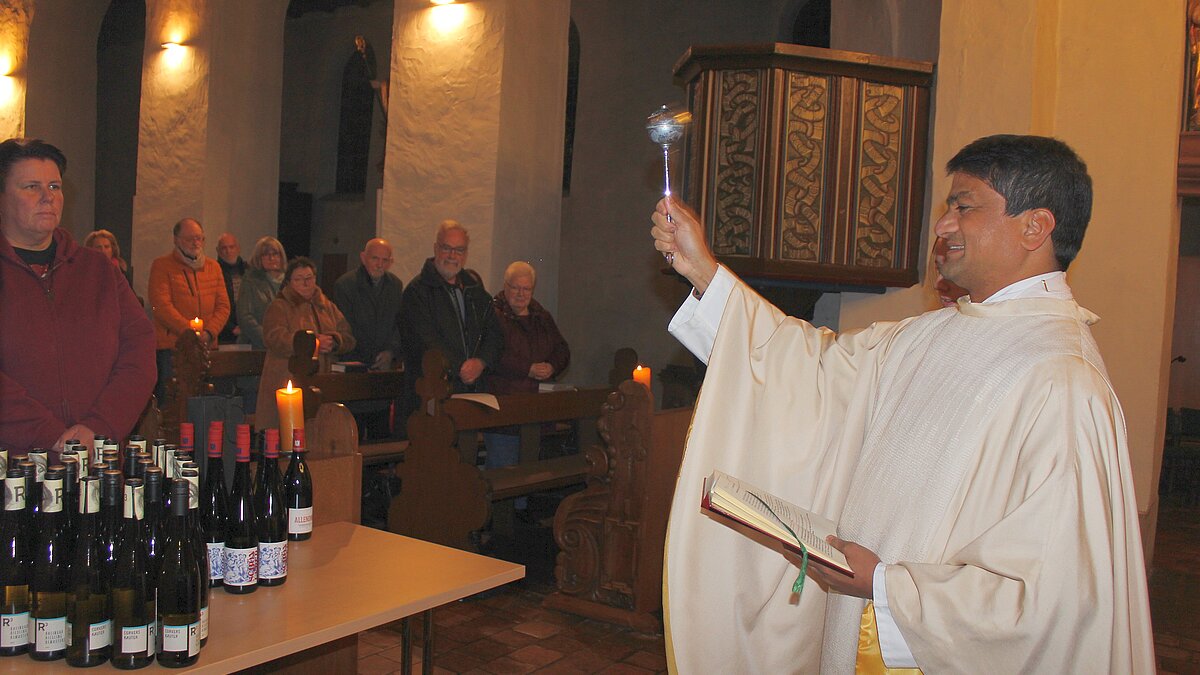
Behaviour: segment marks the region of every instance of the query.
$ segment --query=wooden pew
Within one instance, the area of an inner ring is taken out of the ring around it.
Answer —
[[[188,398],[213,394],[212,379],[242,376],[257,376],[261,374],[265,355],[263,350],[224,351],[207,347],[196,334],[186,330],[178,339],[174,355],[174,378],[167,384],[165,400],[158,404],[162,420],[161,425],[155,436],[165,438],[172,443],[179,443],[179,424],[187,419]]]
[[[307,462],[311,472],[314,490],[314,526],[341,521],[361,523],[362,456],[358,449],[357,427],[351,414],[342,404],[326,403],[319,408],[314,418],[306,420],[305,426],[308,451]],[[288,460],[281,456],[281,469],[285,467]]]
[[[306,418],[314,415],[325,404],[381,399],[397,399],[405,393],[404,370],[375,371],[343,373],[330,371],[328,358],[316,358],[316,337],[311,331],[299,331],[293,337],[293,354],[289,359],[289,369],[295,386],[304,390],[304,406]],[[360,448],[364,464],[369,466],[402,460],[409,441],[390,441],[363,444]]]
[[[518,394],[499,397],[500,411],[450,397],[446,359],[435,349],[424,355],[422,378],[416,383],[421,405],[408,420],[409,445],[403,462],[395,469],[403,484],[399,495],[393,499],[388,518],[390,531],[467,550],[475,547],[471,533],[484,528],[493,512],[492,502],[538,491],[582,482],[589,469],[587,456],[583,454],[540,460],[527,448],[522,448],[522,460],[518,465],[482,471],[475,466],[475,443],[458,441],[464,432],[473,441],[476,430],[509,425],[536,425],[559,420],[596,418],[609,389],[603,388],[533,394]]]
[[[681,408],[655,412],[652,393],[644,386],[629,379],[607,398],[599,425],[604,444],[588,449],[589,470],[586,489],[565,498],[555,514],[554,535],[560,550],[555,566],[558,591],[546,598],[546,606],[649,632],[661,631],[663,557],[667,520],[693,409]],[[699,486],[686,486],[695,489],[699,502]]]

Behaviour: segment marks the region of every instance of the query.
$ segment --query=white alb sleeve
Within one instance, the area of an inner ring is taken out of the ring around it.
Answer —
[[[715,341],[716,335],[724,309],[734,285],[734,277],[723,265],[719,265],[717,271],[701,299],[697,300],[693,293],[689,293],[669,324],[668,331],[682,344],[707,366]]]
[[[914,668],[918,667],[908,645],[893,618],[887,603],[885,573],[886,566],[882,562],[877,564],[873,574],[873,598],[880,648],[884,663],[889,668]]]

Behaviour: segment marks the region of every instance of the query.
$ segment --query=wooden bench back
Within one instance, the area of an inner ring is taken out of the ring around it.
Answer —
[[[423,359],[423,375],[415,385],[422,404],[408,419],[409,444],[403,462],[395,470],[402,482],[401,492],[393,501],[389,514],[389,529],[398,533],[461,548],[472,549],[471,533],[484,527],[491,513],[492,487],[474,463],[474,449],[464,452],[457,446],[460,432],[517,424],[537,424],[559,420],[598,417],[605,390],[566,391],[541,394],[520,394],[497,397],[501,408],[496,410],[469,401],[451,398],[446,359],[436,350],[430,350]],[[520,493],[519,485],[504,485],[502,496]],[[534,471],[527,474],[541,485],[553,484]],[[521,466],[543,464],[526,457]],[[546,463],[545,468],[552,473],[554,468]]]
[[[173,356],[174,376],[167,386],[165,400],[156,402],[161,415],[161,425],[154,437],[166,438],[170,443],[179,443],[179,424],[187,418],[188,399],[197,396],[211,395],[213,391],[212,379],[222,377],[257,376],[261,374],[266,351],[259,350],[237,351],[223,351],[209,348],[192,331],[185,331],[178,339]]]

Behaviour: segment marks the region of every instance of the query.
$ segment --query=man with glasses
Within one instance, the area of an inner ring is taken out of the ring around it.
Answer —
[[[467,230],[456,221],[447,220],[439,224],[432,257],[427,259],[421,271],[404,290],[400,322],[400,328],[410,392],[421,375],[421,360],[428,349],[439,348],[450,363],[450,383],[455,392],[478,391],[481,377],[488,368],[496,363],[503,346],[503,336],[491,306],[491,295],[486,291],[479,275],[466,267],[469,242]],[[415,409],[415,396],[411,392],[408,410]]]
[[[173,251],[153,261],[149,275],[148,296],[152,307],[156,336],[158,379],[155,392],[161,406],[166,392],[166,385],[173,376],[173,351],[179,336],[186,330],[193,330],[191,320],[198,318],[204,323],[199,335],[206,344],[213,344],[228,320],[231,308],[225,287],[224,276],[218,263],[204,255],[205,236],[201,224],[193,218],[184,218],[174,225]]]

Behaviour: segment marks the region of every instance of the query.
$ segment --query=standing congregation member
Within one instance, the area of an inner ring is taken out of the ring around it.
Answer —
[[[279,421],[275,390],[285,386],[289,379],[288,360],[293,352],[293,336],[300,331],[313,331],[319,341],[318,350],[321,355],[340,355],[354,349],[355,340],[349,324],[337,306],[325,296],[317,284],[315,263],[307,257],[298,257],[289,262],[285,271],[282,292],[268,307],[263,322],[264,341],[267,350],[258,395],[255,414],[255,424],[258,429],[277,428]]]
[[[335,282],[333,291],[334,301],[346,316],[356,340],[356,347],[343,356],[347,360],[363,362],[374,371],[392,370],[401,348],[398,320],[401,306],[403,284],[389,269],[393,262],[393,249],[385,239],[375,238],[368,241],[360,253],[360,266],[346,273]],[[361,432],[366,431],[371,439],[389,435],[389,400],[352,402],[348,407],[359,422]]]
[[[670,654],[679,672],[883,672],[883,668],[918,668],[930,673],[1153,673],[1155,669],[1144,566],[1123,416],[1089,327],[1098,317],[1076,303],[1064,276],[1090,220],[1093,189],[1083,161],[1060,140],[1031,136],[991,136],[968,144],[946,165],[952,181],[946,211],[933,228],[946,245],[940,273],[969,292],[969,300],[912,318],[839,335],[786,316],[716,262],[696,216],[679,202],[663,199],[652,218],[656,249],[673,254],[673,267],[695,286],[669,328],[708,367],[679,477],[670,519],[666,568]],[[702,478],[717,468],[840,523],[831,544],[847,556],[853,578],[809,564],[810,582],[796,600],[791,590],[797,569],[779,554],[702,515],[698,503]]]
[[[228,320],[218,336],[219,343],[235,343],[240,333],[240,328],[236,312],[231,310],[237,306],[236,300],[247,270],[247,265],[240,255],[240,246],[238,241],[232,233],[225,232],[219,237],[217,243],[218,260],[224,279],[225,288],[231,312]]]
[[[200,336],[206,344],[214,345],[231,312],[219,263],[206,257],[203,251],[205,235],[201,224],[194,219],[184,218],[173,226],[173,251],[152,261],[148,284],[148,296],[151,303],[156,335],[158,378],[155,392],[160,403],[165,398],[167,384],[173,376],[173,351],[179,336],[185,331],[192,330],[190,322],[194,317],[204,321]]]
[[[67,160],[59,148],[39,140],[10,139],[0,144],[0,274],[0,446],[19,453],[36,447],[61,449],[65,440],[78,439],[89,447],[96,434],[122,439],[131,432],[154,384],[154,330],[119,268],[99,250],[78,246],[67,231],[59,226],[64,202],[61,179]]]
[[[504,336],[504,346],[499,359],[487,380],[489,391],[499,395],[517,393],[537,393],[540,382],[547,382],[558,376],[570,362],[570,350],[550,313],[533,298],[536,285],[536,270],[527,262],[515,261],[506,268],[502,290],[493,298],[492,307]],[[516,428],[483,434],[487,451],[486,467],[493,468],[516,464],[519,457],[519,439]],[[520,498],[518,508],[525,502]]]
[[[466,229],[456,221],[447,220],[438,225],[432,258],[427,259],[421,271],[404,289],[400,322],[408,388],[410,392],[422,373],[422,358],[427,350],[435,347],[441,350],[449,362],[451,387],[456,392],[478,391],[484,371],[496,363],[503,345],[503,337],[491,305],[491,298],[477,273],[465,267],[468,253],[469,237]],[[409,409],[415,408],[415,392],[410,394]]]
[[[266,350],[263,335],[263,321],[267,308],[280,292],[286,264],[286,255],[282,245],[275,237],[263,236],[256,242],[238,293],[235,309],[239,328],[238,343],[250,345],[254,350]],[[255,413],[260,375],[238,377],[236,387],[242,398],[243,411],[248,414]]]

